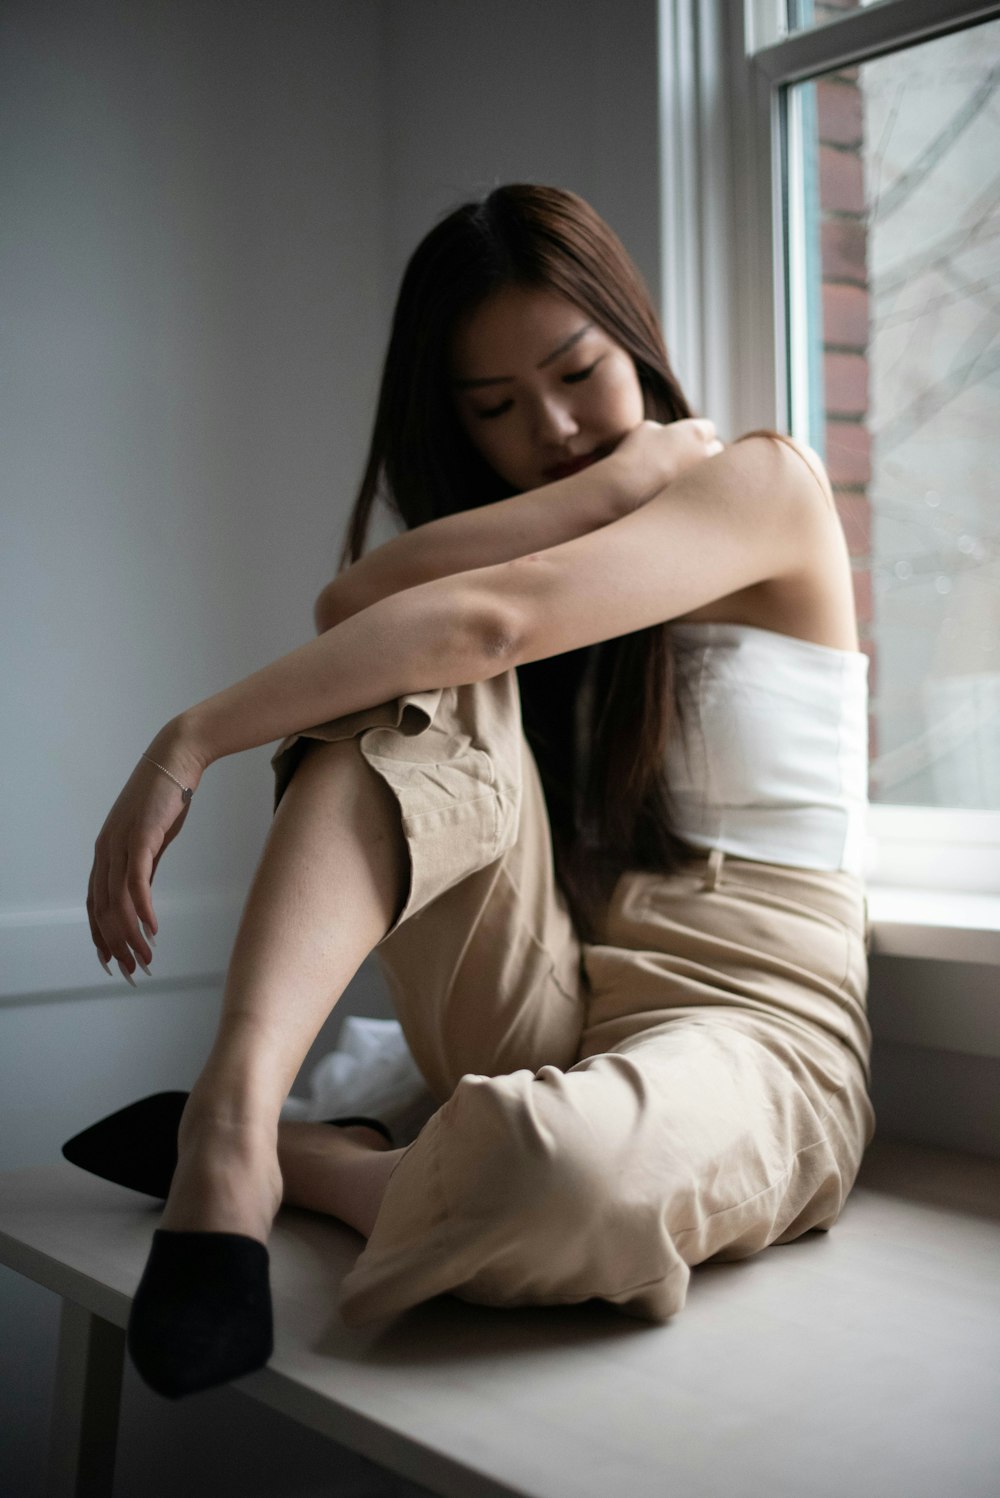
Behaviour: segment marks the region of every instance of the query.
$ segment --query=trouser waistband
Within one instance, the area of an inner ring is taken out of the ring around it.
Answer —
[[[723,875],[727,865],[732,866],[732,878],[738,883],[748,880],[754,883],[775,884],[777,891],[783,891],[808,903],[817,903],[842,920],[850,920],[850,907],[855,907],[859,896],[863,909],[864,937],[866,950],[870,949],[872,930],[867,897],[861,881],[844,871],[820,871],[739,858],[718,847],[706,853],[701,889],[710,892],[727,883]]]

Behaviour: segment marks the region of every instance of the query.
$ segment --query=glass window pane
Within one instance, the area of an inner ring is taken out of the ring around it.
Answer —
[[[852,555],[863,645],[872,660],[871,795],[874,803],[1000,810],[1000,86],[1000,23],[995,20],[789,89],[790,155],[789,233],[792,429],[824,454]]]
[[[879,4],[881,0],[786,0],[787,10],[787,29],[789,33],[808,29],[836,20],[848,12],[870,7],[874,4]]]

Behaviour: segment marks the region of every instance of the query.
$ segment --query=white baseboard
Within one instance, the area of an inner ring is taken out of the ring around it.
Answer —
[[[112,960],[113,978],[104,972],[93,944],[83,902],[78,906],[0,911],[0,1003],[58,993],[90,994],[129,988]],[[225,973],[247,892],[215,889],[177,896],[161,895],[155,905],[160,928],[149,978],[139,969],[134,976],[137,986],[157,982],[216,978]]]

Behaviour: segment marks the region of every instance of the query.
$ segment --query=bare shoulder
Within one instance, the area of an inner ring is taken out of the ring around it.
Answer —
[[[834,645],[851,640],[853,628],[850,561],[827,480],[818,456],[771,434],[752,434],[690,468],[643,506],[603,528],[553,547],[468,576],[494,636],[509,640],[518,665],[669,621],[727,619]]]
[[[836,551],[843,542],[843,532],[829,476],[820,455],[805,442],[782,434],[765,431],[744,434],[725,450],[735,472],[746,476],[746,492],[758,494],[762,522],[787,531],[794,540],[791,548],[781,548],[784,565],[774,573],[776,580],[787,573],[795,575],[814,569],[814,564],[829,556],[832,541]]]
[[[815,498],[817,493],[834,509],[832,487],[822,459],[811,446],[796,438],[766,430],[759,430],[745,434],[729,445],[728,452],[732,454],[744,454],[743,461],[751,465],[770,464],[783,485],[794,494]]]
[[[692,616],[698,619],[745,623],[841,649],[859,649],[853,580],[850,556],[826,467],[812,446],[793,438],[761,432],[745,435],[726,451],[743,454],[736,461],[759,474],[762,466],[773,476],[773,495],[777,510],[793,521],[796,543],[790,567],[753,587],[718,602]]]

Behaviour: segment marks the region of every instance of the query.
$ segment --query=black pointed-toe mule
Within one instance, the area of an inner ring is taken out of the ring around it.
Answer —
[[[167,1198],[177,1162],[177,1132],[189,1093],[172,1090],[148,1096],[119,1110],[85,1129],[62,1145],[62,1154],[68,1161],[101,1178],[163,1200]],[[354,1116],[325,1120],[330,1125],[340,1127],[361,1125],[377,1130],[392,1146],[394,1141],[388,1128],[380,1121],[365,1117]]]
[[[156,1093],[129,1105],[96,1122],[63,1144],[61,1153],[68,1161],[89,1172],[114,1183],[165,1200],[176,1168],[178,1127],[189,1093],[180,1091]]]
[[[265,1366],[274,1348],[268,1250],[259,1240],[233,1233],[157,1229],[132,1305],[127,1332],[127,1347],[138,1373],[156,1393],[175,1399],[227,1383]],[[166,1092],[148,1096],[102,1119],[63,1144],[62,1155],[77,1166],[113,1183],[166,1200],[177,1164],[177,1135],[188,1092]],[[324,1121],[339,1128],[360,1124],[378,1131],[392,1146],[393,1137],[383,1122],[354,1115]]]
[[[221,1385],[264,1367],[273,1351],[272,1308],[269,1281],[269,1253],[264,1244],[248,1236],[219,1232],[176,1231],[154,1230],[151,1250],[132,1304],[127,1331],[127,1345],[132,1362],[148,1387],[172,1400]]]

